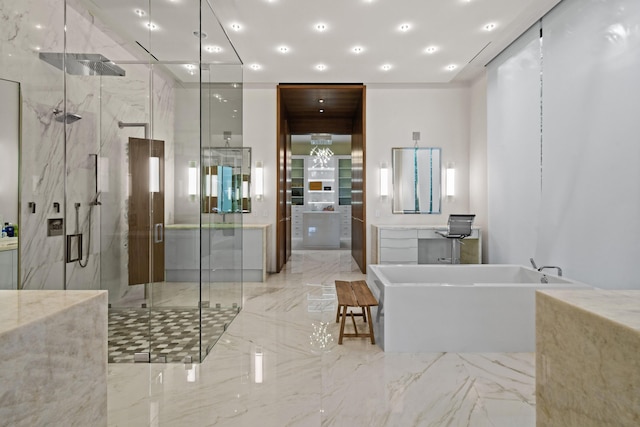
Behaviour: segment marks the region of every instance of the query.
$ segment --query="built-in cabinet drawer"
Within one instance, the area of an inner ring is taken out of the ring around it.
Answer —
[[[417,229],[380,229],[380,236],[381,240],[384,239],[417,239]]]
[[[380,263],[386,263],[417,264],[418,252],[417,246],[415,247],[396,248],[390,247],[381,247],[380,252]]]

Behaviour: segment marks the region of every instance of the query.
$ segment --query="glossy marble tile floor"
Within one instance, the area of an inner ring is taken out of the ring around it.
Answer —
[[[368,426],[457,426],[526,427],[535,425],[535,401],[534,354],[465,354],[443,353],[413,354],[385,353],[365,339],[345,338],[343,345],[337,345],[338,326],[335,322],[335,309],[330,290],[334,280],[353,280],[365,278],[353,264],[349,251],[295,251],[284,272],[270,276],[266,283],[246,283],[243,309],[202,364],[110,364],[108,382],[109,426]],[[416,325],[416,334],[423,328],[438,325]]]

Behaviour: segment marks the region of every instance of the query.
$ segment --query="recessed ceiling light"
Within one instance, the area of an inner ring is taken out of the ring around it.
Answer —
[[[144,24],[149,30],[153,31],[159,28],[158,27],[156,24],[151,22],[148,22]]]
[[[232,23],[230,27],[231,27],[232,30],[236,31],[240,31],[242,28],[242,26],[238,23]]]
[[[144,10],[140,9],[136,9],[135,8],[134,13],[140,17],[142,17],[146,15],[146,12]]]
[[[319,111],[320,113],[324,113],[324,109],[320,109]]]
[[[319,104],[320,103],[324,103],[325,101],[325,100],[321,98],[322,99],[318,99]]]
[[[482,28],[487,31],[491,31],[495,29],[496,28],[496,24],[494,23],[488,23]]]
[[[283,45],[278,47],[278,51],[282,53],[288,53],[289,51],[289,47]]]
[[[452,71],[456,69],[457,67],[457,65],[453,64],[451,64],[446,67],[447,70]]]
[[[439,49],[435,46],[430,46],[426,48],[425,49],[425,53],[430,54],[436,53],[435,52]]]
[[[328,28],[327,24],[323,23],[317,23],[314,27],[317,31],[322,32],[326,31]]]
[[[398,28],[400,31],[405,32],[410,30],[411,29],[411,25],[408,23],[402,23]]]
[[[256,63],[250,65],[250,68],[254,70],[258,70],[261,69],[261,65],[260,65]]]
[[[351,49],[353,53],[359,54],[363,52],[364,50],[365,49],[361,46],[356,46]]]
[[[387,71],[391,69],[392,67],[392,65],[390,64],[385,64],[380,67],[383,71]]]
[[[328,68],[327,67],[325,64],[319,63],[321,64],[318,64],[314,67],[319,71],[324,71]]]
[[[205,46],[205,50],[210,53],[218,53],[222,52],[223,49],[219,46],[212,45],[208,46]]]

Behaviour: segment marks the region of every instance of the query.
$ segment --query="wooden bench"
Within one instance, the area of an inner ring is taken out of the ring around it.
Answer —
[[[370,307],[373,306],[378,306],[378,302],[373,295],[364,280],[354,281],[353,282],[336,280],[335,282],[338,304],[338,308],[336,316],[336,323],[341,319],[340,332],[338,344],[342,344],[343,337],[370,337],[372,345],[375,343]],[[355,321],[355,316],[362,316],[365,323],[369,325],[369,333],[359,333]],[[347,314],[351,315],[355,333],[344,334],[344,330]],[[347,312],[349,307],[353,308],[360,307],[362,310],[360,314],[354,313],[353,311]]]

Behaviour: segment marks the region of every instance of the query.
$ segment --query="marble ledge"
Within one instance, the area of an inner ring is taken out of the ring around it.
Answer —
[[[536,427],[593,427],[606,425],[625,426],[640,426],[640,321],[640,290],[559,290],[537,291],[536,297]]]
[[[107,406],[107,291],[49,291],[27,290],[20,291],[2,290],[0,294],[0,385],[0,424],[14,427],[52,425],[106,426]]]
[[[217,229],[233,229],[237,228],[250,229],[266,229],[271,225],[269,224],[238,223],[203,223],[201,228],[210,229],[210,228]],[[201,226],[198,224],[168,224],[170,225],[165,225],[165,229],[199,229]]]
[[[558,300],[558,302],[570,305],[583,311],[600,317],[603,322],[610,322],[612,326],[616,325],[623,328],[629,328],[631,333],[635,333],[640,340],[640,290],[610,290],[595,289],[591,290],[558,290],[538,291],[541,293]]]
[[[57,314],[75,305],[86,303],[97,298],[106,300],[107,291],[70,291],[48,290],[0,290],[0,337],[4,334],[25,326],[31,323],[45,320],[46,318]]]

